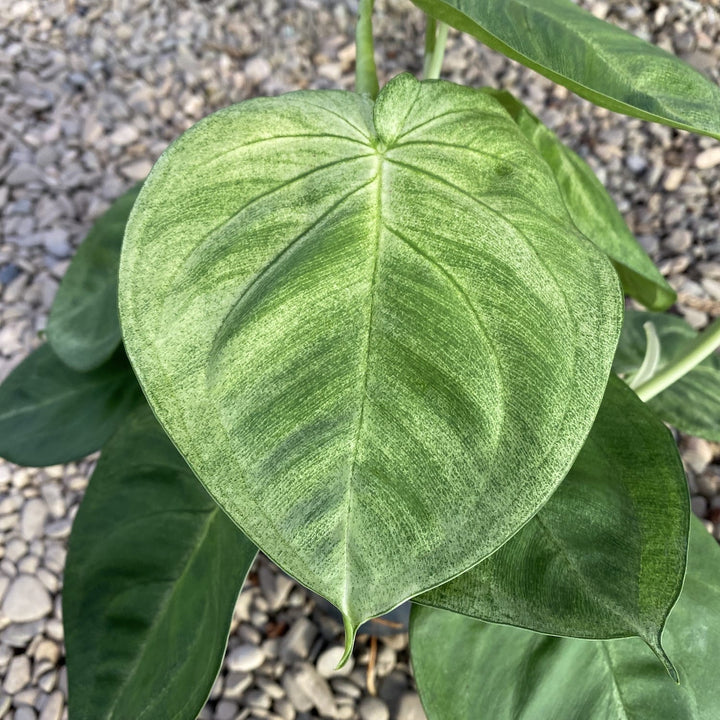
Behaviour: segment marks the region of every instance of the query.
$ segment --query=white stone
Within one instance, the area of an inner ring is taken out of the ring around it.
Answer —
[[[130,125],[122,125],[114,131],[110,137],[110,141],[113,145],[120,146],[126,146],[131,144],[137,140],[139,136],[139,134],[136,128]]]
[[[227,661],[228,668],[233,672],[250,672],[260,667],[263,663],[265,658],[264,654],[260,648],[252,645],[244,644],[235,648],[228,654]]]
[[[354,666],[354,660],[351,656],[342,668],[336,669],[344,653],[344,648],[341,646],[334,646],[324,651],[319,657],[316,663],[316,667],[320,675],[326,678],[349,675],[352,671]]]
[[[708,169],[716,167],[720,164],[720,146],[715,146],[700,153],[695,160],[695,166],[699,169]]]
[[[32,498],[26,502],[21,513],[20,526],[20,531],[23,538],[29,541],[42,536],[43,529],[48,512],[46,503],[41,498]]]
[[[149,173],[152,167],[152,163],[147,160],[139,160],[128,164],[120,168],[120,171],[127,179],[135,181],[143,180]]]
[[[271,75],[272,69],[270,64],[267,59],[261,57],[257,57],[250,60],[245,67],[245,76],[253,83],[258,84],[267,79]]]
[[[14,623],[22,623],[38,620],[48,615],[52,610],[52,601],[47,590],[39,580],[29,575],[18,575],[13,581],[5,596],[2,606],[2,614]]]
[[[26,655],[16,655],[10,663],[3,685],[3,689],[11,695],[15,695],[30,683],[30,662]]]

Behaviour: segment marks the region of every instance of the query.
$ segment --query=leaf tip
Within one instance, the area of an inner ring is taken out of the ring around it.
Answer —
[[[342,614],[345,633],[345,643],[344,652],[335,670],[340,670],[347,662],[351,655],[354,647],[354,643],[359,624],[354,624],[350,618],[344,613]]]

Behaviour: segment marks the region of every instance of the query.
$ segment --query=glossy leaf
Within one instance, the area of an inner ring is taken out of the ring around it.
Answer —
[[[720,442],[720,356],[713,354],[702,362],[689,373],[648,402],[649,407],[666,422],[689,434]],[[622,333],[614,363],[615,372],[629,375],[628,380],[639,369],[644,357],[647,343],[643,326],[647,322],[652,322],[660,342],[660,359],[657,367],[658,371],[684,353],[685,346],[697,337],[698,333],[680,317],[667,314],[627,311]]]
[[[538,150],[552,170],[569,213],[577,227],[611,259],[622,282],[625,293],[634,298],[650,309],[665,310],[675,302],[676,294],[630,231],[612,199],[587,163],[560,141],[558,137],[509,92],[485,88],[484,90],[498,99],[509,112],[527,138]]]
[[[69,709],[72,720],[194,720],[204,704],[222,663],[235,601],[257,551],[205,492],[145,405],[134,411],[104,449],[72,528],[64,583],[63,612],[68,661]]]
[[[121,337],[117,305],[118,269],[123,236],[128,217],[141,186],[139,183],[116,201],[107,212],[98,219],[77,251],[60,285],[48,318],[47,335],[54,352],[69,366],[79,371],[88,371],[104,363],[118,347]]]
[[[636,395],[617,378],[612,378],[590,434],[570,472],[551,499],[525,527],[492,556],[454,580],[414,600],[485,620],[557,635],[584,638],[642,637],[673,673],[672,666],[662,650],[660,638],[665,621],[678,596],[684,576],[688,534],[689,502],[685,475],[672,435]]]
[[[415,605],[411,614],[410,637],[414,675],[429,720],[453,720],[477,717],[477,708],[483,708],[484,716],[495,720],[582,719],[603,720],[715,720],[720,702],[720,685],[717,681],[716,659],[720,654],[720,553],[716,543],[698,520],[692,520],[687,575],[679,601],[669,617],[663,640],[679,671],[680,685],[673,682],[646,646],[637,638],[597,641],[551,637],[516,628],[489,624],[454,613]]]
[[[697,71],[676,57],[628,32],[595,17],[569,0],[412,0],[422,10],[458,29],[474,36],[491,48],[499,51],[598,105],[620,113],[720,138],[720,89]]]
[[[497,102],[481,92],[441,82],[421,83],[404,74],[386,86],[375,105],[368,98],[345,92],[304,92],[250,101],[212,115],[182,136],[157,163],[140,195],[127,229],[121,264],[120,305],[124,336],[134,365],[157,416],[205,485],[248,536],[286,571],[342,609],[350,639],[358,624],[461,572],[496,549],[543,504],[567,472],[592,423],[606,383],[621,311],[619,284],[607,260],[571,225],[550,171]]]
[[[46,344],[36,350],[15,368],[0,386],[0,456],[17,464],[31,466],[43,466],[59,464],[79,459],[101,448],[133,407],[142,400],[142,395],[124,353],[121,349],[104,365],[88,373],[81,373],[67,367]]]

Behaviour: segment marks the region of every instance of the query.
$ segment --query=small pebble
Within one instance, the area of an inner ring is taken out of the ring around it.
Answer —
[[[226,660],[228,668],[234,672],[250,672],[260,667],[264,661],[264,654],[260,648],[252,645],[240,645],[229,652]]]

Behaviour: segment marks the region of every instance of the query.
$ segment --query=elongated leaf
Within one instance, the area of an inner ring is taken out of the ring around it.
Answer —
[[[22,465],[43,466],[59,464],[79,459],[99,449],[112,434],[130,410],[142,400],[142,395],[124,352],[120,350],[106,363],[94,371],[82,373],[70,369],[55,355],[49,345],[42,345],[15,368],[0,386],[0,457]]]
[[[672,665],[662,650],[660,636],[668,615],[679,594],[685,571],[689,511],[688,490],[682,466],[672,435],[642,401],[618,379],[613,377],[586,443],[565,480],[540,512],[515,536],[489,558],[456,579],[414,600],[492,622],[513,625],[549,634],[583,638],[642,637],[673,673]]]
[[[477,717],[477,708],[482,708],[483,716],[497,720],[537,720],[542,717],[557,720],[716,720],[720,702],[720,685],[717,681],[717,658],[720,654],[720,554],[716,543],[697,519],[691,525],[687,578],[678,602],[670,616],[663,639],[678,668],[681,684],[674,683],[639,638],[596,641],[550,637],[515,628],[489,624],[458,614],[415,605],[411,614],[410,637],[414,675],[429,720],[453,720]]]
[[[257,551],[205,492],[145,405],[135,410],[104,449],[72,528],[63,593],[63,613],[68,661],[69,709],[72,720],[194,720],[202,708],[222,663],[235,601]]]
[[[720,138],[720,89],[691,67],[674,56],[611,24],[598,19],[569,0],[412,0],[422,10],[458,29],[474,36],[490,47],[531,68],[596,104],[616,112]]]
[[[559,141],[558,137],[509,92],[483,88],[485,92],[492,94],[510,113],[524,134],[537,149],[551,168],[559,186],[561,194],[569,213],[577,227],[611,259],[622,282],[625,293],[636,299],[649,308],[655,310],[665,310],[675,302],[676,294],[630,231],[612,199],[586,162]]]
[[[141,186],[138,184],[117,200],[103,216],[98,219],[77,251],[60,285],[49,316],[47,330],[48,339],[55,353],[69,366],[79,371],[88,371],[104,363],[118,347],[121,337],[117,306],[118,267],[123,236],[128,217]]]
[[[121,319],[131,358],[158,417],[208,489],[252,540],[290,574],[332,602],[344,613],[349,642],[358,624],[463,571],[496,549],[542,505],[568,470],[590,427],[605,388],[620,312],[619,284],[608,262],[571,224],[548,168],[498,103],[481,92],[440,82],[422,84],[406,74],[386,85],[377,102],[346,92],[298,92],[280,98],[252,100],[209,117],[182,136],[158,162],[139,197],[128,225],[121,263]]]
[[[649,401],[648,405],[662,419],[686,433],[720,443],[720,357],[714,353],[681,379]],[[673,315],[632,311],[627,311],[614,365],[615,372],[630,375],[638,370],[642,362],[647,344],[643,327],[645,322],[652,322],[660,341],[660,360],[657,367],[658,371],[684,353],[684,346],[695,339],[698,333],[681,318]]]

